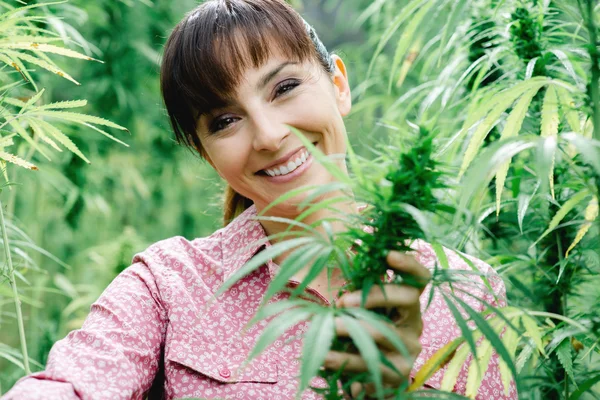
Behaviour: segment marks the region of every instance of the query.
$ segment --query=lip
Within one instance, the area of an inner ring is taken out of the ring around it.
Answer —
[[[308,156],[305,162],[293,171],[285,175],[271,176],[265,174],[264,178],[273,183],[281,184],[289,182],[295,179],[309,169],[312,165],[313,160],[313,156],[308,152]]]
[[[302,150],[305,149],[305,146],[301,146],[293,150],[286,155],[265,166],[260,170],[255,173],[257,173],[286,162],[293,158],[293,156],[294,156]]]

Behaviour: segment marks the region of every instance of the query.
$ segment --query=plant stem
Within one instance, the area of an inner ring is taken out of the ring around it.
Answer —
[[[599,85],[600,77],[600,54],[598,50],[598,46],[597,29],[594,16],[594,0],[586,0],[587,12],[585,15],[587,28],[589,32],[590,42],[588,50],[591,61],[591,81],[589,85],[589,95],[592,109],[593,135],[596,140],[600,140],[600,89]]]
[[[4,244],[5,258],[8,268],[8,277],[13,293],[16,310],[18,327],[19,331],[21,348],[23,357],[23,364],[26,375],[31,374],[29,363],[25,334],[24,324],[21,307],[21,302],[18,294],[14,268],[13,265],[10,250],[3,210],[3,206],[0,199],[0,227]]]

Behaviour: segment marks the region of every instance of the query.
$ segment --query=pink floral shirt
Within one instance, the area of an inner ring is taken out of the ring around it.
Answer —
[[[258,241],[265,238],[265,232],[259,222],[255,220],[256,210],[253,206],[226,227],[207,237],[189,241],[181,237],[174,237],[157,243],[134,257],[133,264],[118,276],[114,280],[94,304],[82,328],[72,332],[52,347],[45,370],[23,378],[4,396],[3,400],[139,399],[178,398],[277,400],[293,399],[296,392],[303,333],[307,330],[307,323],[300,323],[291,329],[244,369],[239,369],[266,324],[265,320],[248,330],[242,330],[255,313],[277,268],[274,263],[269,263],[238,282],[216,301],[209,302],[220,285],[251,258],[260,248]],[[427,288],[422,298],[424,330],[421,340],[423,349],[415,364],[414,372],[441,347],[461,334],[441,296],[435,294],[431,306],[426,309],[429,293]],[[498,357],[494,354],[476,399],[495,400],[517,398],[513,387],[508,398],[504,394],[498,366]],[[504,283],[489,266],[478,260],[474,260],[477,267],[489,277],[494,293],[490,293],[482,284],[469,288],[472,294],[496,305],[495,296],[505,302]],[[419,260],[425,266],[433,268],[436,258],[430,246],[423,242],[415,244]],[[463,260],[454,253],[446,251],[452,269],[471,269]],[[464,393],[467,375],[464,367],[455,388],[455,392]],[[444,370],[437,372],[428,382],[427,387],[439,388]],[[462,298],[478,311],[483,306],[466,295]],[[301,395],[303,399],[319,399],[314,392],[308,390]]]

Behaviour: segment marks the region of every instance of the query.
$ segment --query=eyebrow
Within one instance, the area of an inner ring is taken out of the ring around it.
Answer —
[[[260,81],[258,87],[261,90],[278,74],[286,67],[289,65],[294,65],[299,63],[295,62],[288,61],[281,64],[263,76]]]

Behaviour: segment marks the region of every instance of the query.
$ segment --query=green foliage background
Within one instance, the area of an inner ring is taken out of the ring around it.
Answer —
[[[39,87],[45,89],[41,103],[87,98],[85,113],[102,117],[128,128],[131,133],[114,134],[129,145],[125,147],[85,127],[67,126],[65,131],[91,162],[90,166],[71,152],[51,152],[50,162],[21,140],[11,151],[37,165],[38,172],[8,165],[9,180],[17,185],[2,190],[0,197],[8,220],[24,312],[27,343],[34,371],[42,368],[51,345],[82,324],[91,304],[118,273],[128,266],[133,255],[155,241],[176,235],[192,238],[210,234],[221,225],[220,202],[221,182],[213,171],[190,152],[175,145],[159,95],[158,76],[161,48],[172,26],[198,2],[186,0],[74,0],[38,10],[50,18],[44,27],[71,38],[65,45],[105,62],[56,60],[81,86],[39,70],[33,72]],[[512,136],[542,136],[555,128],[558,134],[573,130],[573,113],[548,111],[548,89],[560,79],[569,90],[581,133],[590,132],[593,103],[589,97],[590,61],[586,54],[588,36],[577,7],[585,1],[407,0],[296,0],[292,2],[315,27],[328,48],[342,55],[349,70],[355,107],[347,120],[350,141],[358,154],[373,159],[387,145],[409,150],[416,136],[408,134],[413,123],[436,132],[450,173],[457,177],[466,157],[485,150],[500,153],[508,148],[495,146],[517,104],[505,104],[478,148],[468,150],[477,129],[478,106],[507,95],[499,92],[533,78],[554,80],[535,93],[524,89],[515,99],[530,96],[522,126]],[[553,318],[537,318],[538,328],[526,327],[525,341],[519,345],[517,362],[524,384],[522,398],[574,398],[580,388],[592,399],[600,396],[594,385],[600,380],[598,349],[600,317],[593,306],[599,303],[600,241],[597,222],[567,260],[565,253],[583,222],[586,204],[600,185],[599,172],[562,139],[556,157],[533,157],[534,151],[515,155],[500,193],[493,182],[468,174],[460,184],[464,192],[448,192],[463,216],[458,227],[450,221],[435,228],[447,236],[443,244],[466,251],[491,263],[505,278],[511,305],[562,315],[586,328],[578,330]],[[24,372],[19,366],[19,338],[10,287],[0,284],[0,391],[5,392]],[[474,170],[491,169],[489,160],[474,159]],[[32,87],[19,87],[20,96],[33,96]],[[565,217],[552,226],[552,219],[562,207]],[[576,195],[587,201],[564,207]],[[477,201],[462,200],[470,192]],[[547,178],[553,166],[552,188]],[[407,18],[390,30],[402,15]],[[549,234],[538,240],[550,226]]]

